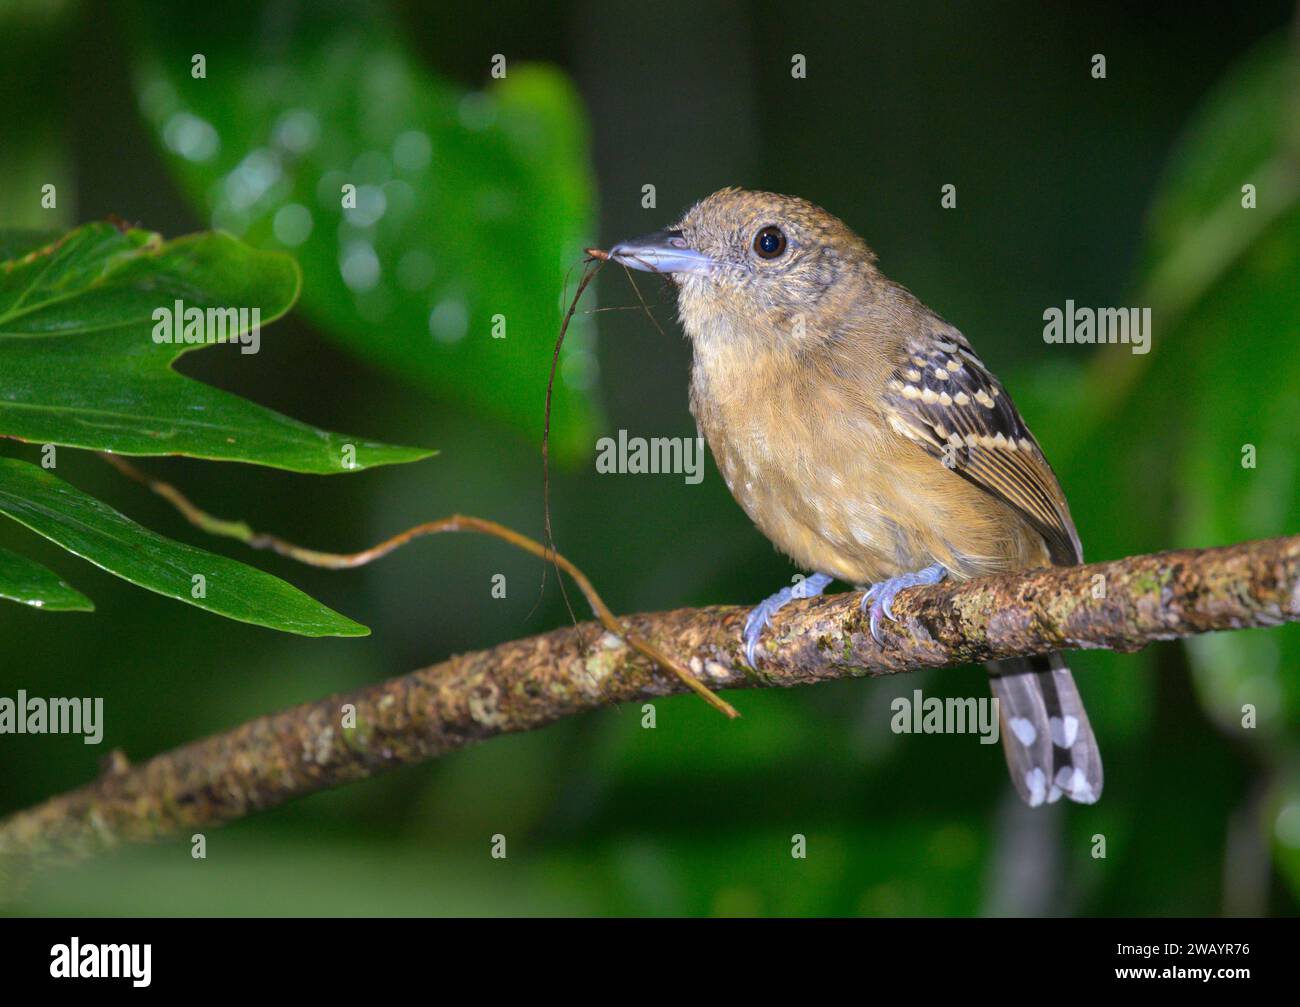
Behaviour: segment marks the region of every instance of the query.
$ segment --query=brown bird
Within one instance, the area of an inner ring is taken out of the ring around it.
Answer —
[[[613,246],[608,257],[633,268],[669,275],[676,285],[680,320],[693,345],[691,408],[730,491],[760,530],[810,575],[757,605],[743,631],[749,664],[755,666],[760,635],[773,615],[792,599],[819,595],[834,578],[867,590],[862,602],[877,642],[895,596],[909,587],[1039,566],[1082,563],[1080,542],[1056,476],[1010,398],[961,333],[878,270],[875,253],[842,221],[804,199],[729,187],[697,203],[671,228]],[[999,701],[1003,742],[1014,786],[1030,806],[1068,798],[1090,804],[1101,795],[1103,778],[1098,748],[1073,677],[1058,654],[990,664],[992,690]]]

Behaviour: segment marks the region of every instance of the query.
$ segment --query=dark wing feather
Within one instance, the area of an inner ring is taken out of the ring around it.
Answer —
[[[940,324],[926,335],[909,341],[903,358],[887,383],[886,397],[894,427],[962,477],[1012,507],[1044,537],[1054,563],[1068,565],[1082,562],[1082,551],[1067,504],[1052,469],[1009,396],[957,330]]]

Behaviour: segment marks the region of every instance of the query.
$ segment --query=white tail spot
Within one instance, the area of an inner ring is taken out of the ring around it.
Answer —
[[[1054,746],[1070,750],[1078,736],[1079,719],[1068,715],[1063,718],[1054,717],[1049,719],[1049,728]]]

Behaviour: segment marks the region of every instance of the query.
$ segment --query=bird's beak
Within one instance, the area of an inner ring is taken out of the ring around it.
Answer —
[[[614,245],[609,251],[609,259],[634,269],[665,274],[680,273],[708,274],[713,265],[713,260],[689,246],[681,231],[676,229],[666,229]]]

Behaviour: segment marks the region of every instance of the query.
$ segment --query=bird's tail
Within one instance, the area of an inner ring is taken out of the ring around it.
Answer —
[[[1061,656],[1055,653],[1043,656],[1011,659],[988,664],[992,690],[999,703],[1002,741],[1012,781],[1021,798],[1031,806],[1054,802],[1063,795],[1078,803],[1091,804],[1099,799],[1103,785],[1103,770],[1098,746],[1072,675]]]

